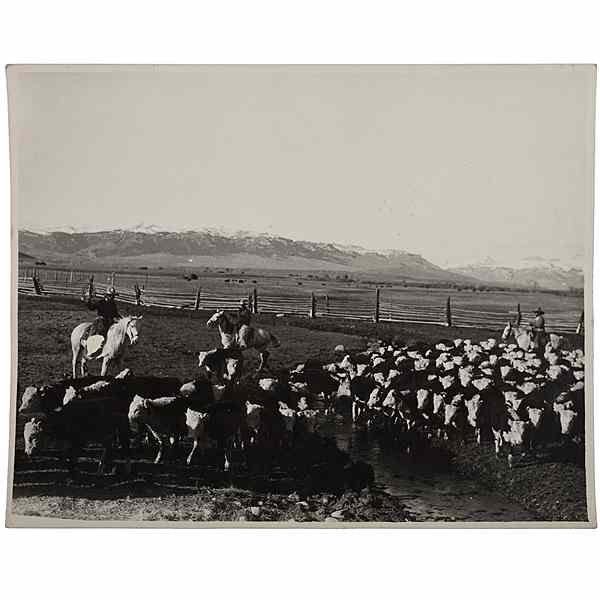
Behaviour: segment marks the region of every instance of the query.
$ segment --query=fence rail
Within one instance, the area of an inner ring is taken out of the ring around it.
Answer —
[[[148,287],[147,278],[143,288],[139,288],[134,277],[119,276],[119,301],[127,304],[152,306],[184,310],[233,309],[239,305],[240,296],[244,294],[254,312],[322,318],[338,318],[382,322],[442,325],[481,329],[502,329],[509,321],[520,322],[522,315],[520,305],[504,310],[480,310],[454,305],[449,296],[443,304],[435,305],[430,298],[427,304],[408,304],[386,296],[386,289],[366,290],[356,290],[350,295],[343,296],[309,293],[296,293],[284,295],[262,294],[255,288],[244,288],[244,292],[238,287],[225,293],[217,293],[213,290],[204,290],[198,286],[187,291]],[[24,269],[19,272],[17,285],[19,294],[49,296],[82,297],[89,288],[91,274],[79,271],[75,272],[39,271],[32,269]],[[547,316],[550,330],[559,333],[583,333],[583,312],[571,311],[550,312]],[[96,294],[105,292],[109,285],[116,285],[114,273],[96,274],[92,284]]]

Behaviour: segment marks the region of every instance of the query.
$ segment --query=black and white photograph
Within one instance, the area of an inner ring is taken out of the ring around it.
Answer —
[[[594,145],[596,67],[584,64],[521,65],[16,65],[7,67],[12,207],[13,354],[7,524],[11,527],[596,527],[593,472],[592,299]]]

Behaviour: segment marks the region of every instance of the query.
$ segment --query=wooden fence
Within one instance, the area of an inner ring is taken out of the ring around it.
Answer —
[[[262,293],[256,288],[221,290],[204,289],[191,283],[188,290],[174,290],[162,287],[147,287],[147,278],[141,289],[130,277],[129,287],[124,287],[125,278],[119,276],[122,284],[118,286],[119,302],[135,305],[153,306],[185,310],[236,309],[242,295],[248,298],[249,305],[253,312],[321,318],[336,318],[368,321],[439,325],[500,330],[505,326],[509,319],[518,324],[521,320],[521,308],[518,303],[513,309],[477,310],[454,304],[450,295],[440,304],[419,305],[398,302],[398,293],[386,297],[386,290],[353,290],[351,294],[289,293],[285,295]],[[52,296],[82,297],[89,288],[89,273],[74,271],[36,271],[32,269],[19,271],[18,292],[22,294]],[[561,333],[583,333],[583,312],[572,311],[550,312],[546,315],[550,331]],[[110,273],[99,274],[95,273],[93,283],[95,294],[102,294],[109,285],[116,285],[115,275]]]

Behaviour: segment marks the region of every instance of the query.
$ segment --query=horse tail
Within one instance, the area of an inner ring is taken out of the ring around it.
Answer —
[[[270,340],[272,345],[276,348],[280,346],[280,342],[276,336],[271,333],[270,336]]]

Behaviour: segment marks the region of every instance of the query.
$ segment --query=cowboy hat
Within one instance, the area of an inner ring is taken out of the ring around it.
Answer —
[[[534,314],[545,314],[541,307],[538,307],[534,312]]]

